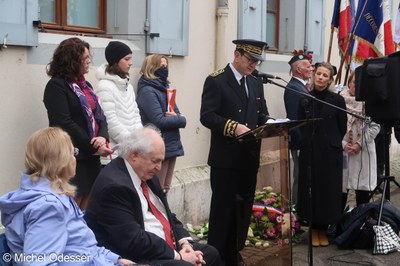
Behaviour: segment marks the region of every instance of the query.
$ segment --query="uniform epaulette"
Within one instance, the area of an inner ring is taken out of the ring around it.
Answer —
[[[215,77],[223,73],[224,73],[225,68],[224,70],[224,68],[217,70],[209,74],[209,76]]]

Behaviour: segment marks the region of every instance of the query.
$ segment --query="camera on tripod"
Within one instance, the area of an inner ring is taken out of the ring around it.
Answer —
[[[400,51],[383,57],[366,59],[363,65],[359,67],[355,70],[356,100],[365,102],[365,112],[367,116],[371,117],[372,121],[381,124],[384,128],[384,146],[385,175],[374,190],[375,191],[384,181],[384,190],[382,200],[382,205],[385,197],[390,201],[390,189],[386,190],[387,181],[393,181],[400,189],[400,185],[390,173],[390,165],[389,152],[391,127],[394,127],[395,136],[398,142],[400,142]]]
[[[355,69],[356,100],[359,101],[365,101],[365,111],[366,115],[371,117],[374,122],[391,126],[394,126],[399,123],[400,119],[400,51],[383,57],[366,59],[363,65]]]

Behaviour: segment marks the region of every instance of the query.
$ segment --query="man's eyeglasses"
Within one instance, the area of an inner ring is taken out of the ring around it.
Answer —
[[[79,149],[75,147],[74,148],[74,155],[75,157],[79,155]]]
[[[260,65],[262,62],[262,61],[255,59],[251,58],[244,53],[242,54],[248,61],[249,65],[256,64],[256,65]]]

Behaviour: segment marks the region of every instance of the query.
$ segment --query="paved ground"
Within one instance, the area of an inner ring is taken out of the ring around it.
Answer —
[[[383,266],[400,265],[400,251],[386,255],[373,255],[371,250],[339,250],[336,245],[331,243],[328,247],[323,247],[313,248],[312,264],[317,266],[324,265],[368,265]],[[292,256],[290,256],[290,248],[284,249],[278,247],[262,248],[248,247],[242,251],[242,255],[249,266],[292,265],[296,266],[311,265],[307,238],[307,231],[302,236],[300,243],[292,244]],[[391,181],[391,187],[390,200],[396,207],[400,209],[400,189]],[[390,174],[395,177],[396,182],[400,182],[400,158],[391,161],[391,170]],[[381,195],[374,196],[374,201],[379,201]],[[354,198],[350,198],[349,203],[354,205]]]

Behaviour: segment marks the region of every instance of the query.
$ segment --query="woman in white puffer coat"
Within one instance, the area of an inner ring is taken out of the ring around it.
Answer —
[[[140,114],[135,98],[133,87],[129,82],[129,71],[133,63],[132,50],[125,44],[118,41],[111,41],[105,49],[105,55],[107,62],[99,67],[96,72],[96,77],[99,81],[95,90],[100,100],[101,106],[107,119],[109,138],[110,142],[109,144],[111,148],[116,147],[126,136],[142,126]],[[106,158],[102,156],[102,165],[106,164],[113,158],[118,157],[118,149],[112,155]]]

